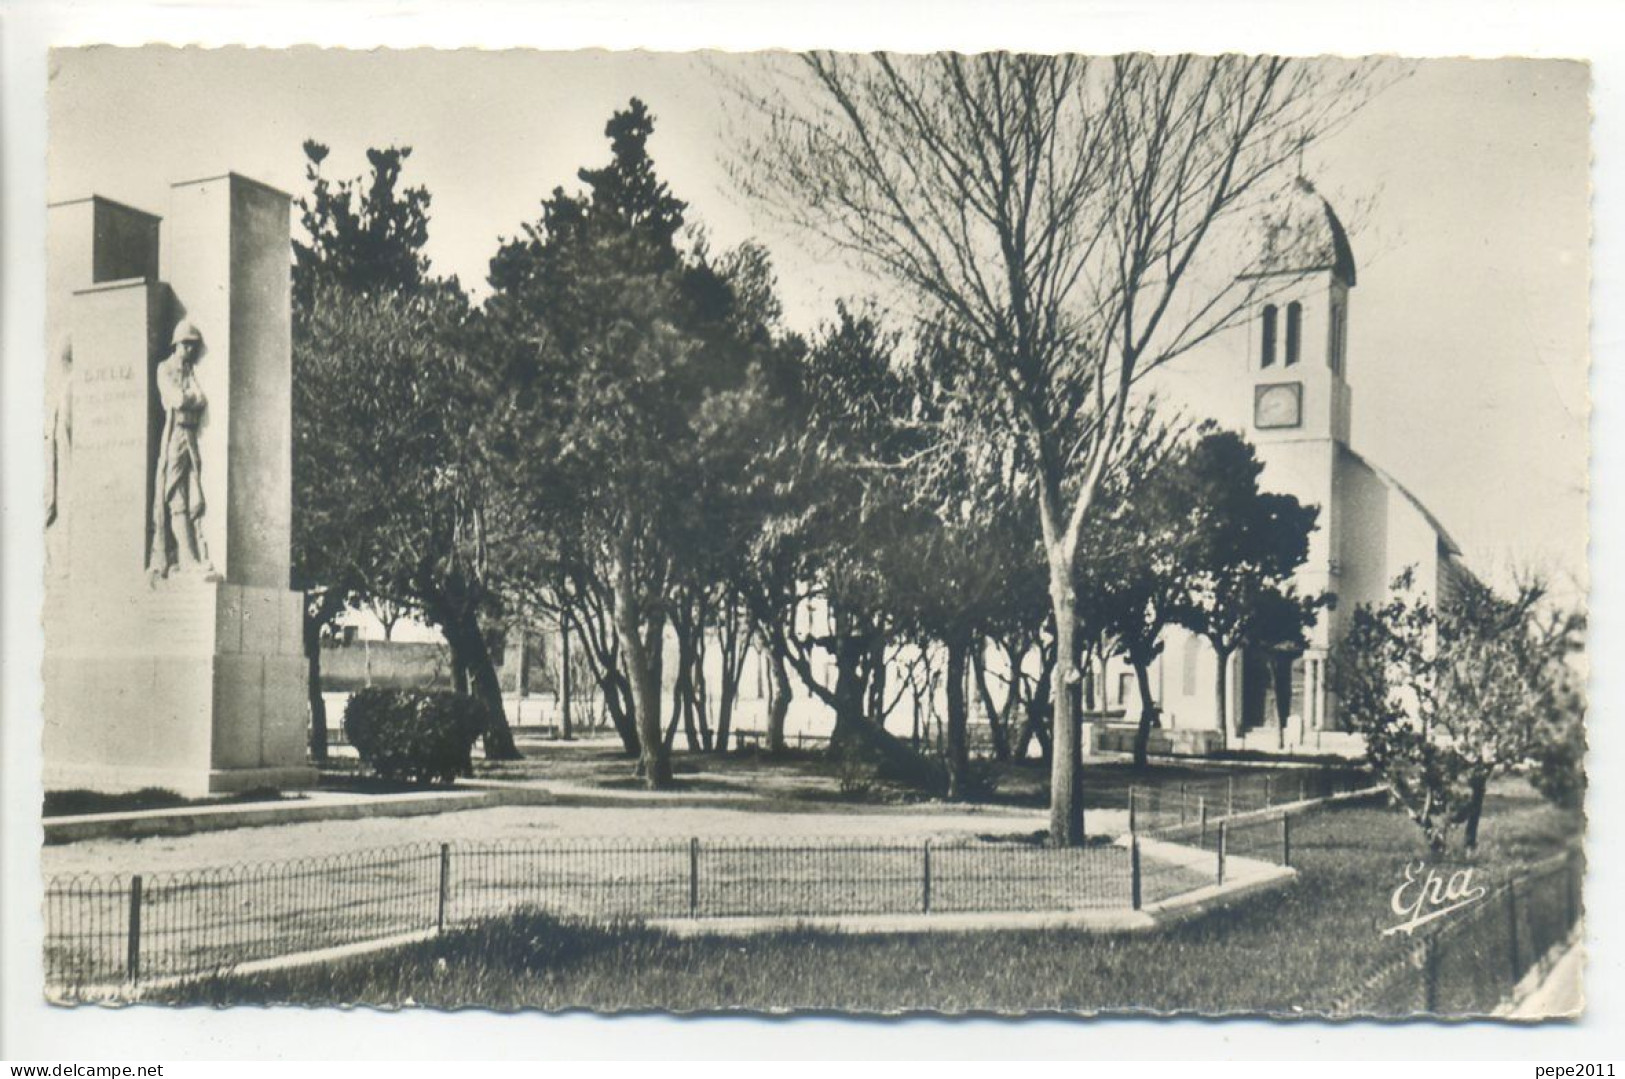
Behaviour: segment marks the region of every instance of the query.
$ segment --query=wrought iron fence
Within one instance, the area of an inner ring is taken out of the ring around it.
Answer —
[[[56,987],[110,985],[224,970],[243,963],[466,924],[526,907],[595,920],[1128,909],[1135,889],[1130,850],[1105,844],[1060,851],[1013,839],[699,839],[685,838],[433,844],[192,872],[65,878],[48,883],[45,906],[47,982]],[[1192,880],[1176,873],[1153,877],[1144,892],[1157,899]]]
[[[1029,840],[967,837],[919,839],[624,838],[415,845],[341,855],[174,873],[60,878],[48,882],[45,900],[47,983],[59,987],[106,985],[206,973],[246,963],[448,928],[527,907],[593,920],[1104,910],[1137,910],[1289,860],[1290,823],[1281,812],[1259,819],[1221,819],[1192,811],[1188,789],[1176,808],[1158,792],[1130,793],[1133,838],[1058,851]],[[1219,779],[1230,807],[1267,803],[1271,795],[1258,783],[1227,784]],[[1172,821],[1159,829],[1141,830],[1144,819]]]
[[[1488,1014],[1509,997],[1516,985],[1567,941],[1582,917],[1581,889],[1584,873],[1583,856],[1575,849],[1491,890],[1481,899],[1400,943],[1398,955],[1376,966],[1355,991],[1333,1005],[1333,1013],[1384,1016]]]
[[[47,882],[45,909],[46,983],[69,986],[160,978],[223,969],[245,962],[393,936],[433,925],[439,896],[439,852],[431,846],[389,848],[339,856],[124,877],[83,875]]]

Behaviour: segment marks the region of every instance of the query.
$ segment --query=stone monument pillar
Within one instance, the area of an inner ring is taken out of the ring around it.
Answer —
[[[51,527],[66,537],[67,563],[48,570],[44,755],[47,787],[112,791],[161,786],[189,796],[267,786],[310,786],[316,777],[306,760],[306,703],[301,596],[289,589],[291,478],[289,198],[243,176],[229,175],[175,185],[160,254],[156,229],[107,229],[80,209],[51,208],[51,284],[69,294],[48,300],[70,343],[71,440],[58,453],[71,462]],[[103,265],[135,274],[123,280],[96,276]],[[205,553],[201,562],[187,557],[189,543]],[[111,243],[127,248],[118,258],[102,249]]]

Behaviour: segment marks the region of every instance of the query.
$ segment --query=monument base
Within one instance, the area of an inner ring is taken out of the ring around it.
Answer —
[[[112,794],[154,789],[170,791],[189,799],[264,789],[291,791],[314,789],[319,783],[319,771],[313,767],[249,768],[197,772],[166,768],[127,768],[110,765],[85,764],[47,767],[44,786],[51,791],[86,790]]]
[[[307,671],[302,638],[302,597],[293,592],[191,578],[136,585],[117,595],[81,596],[64,624],[80,628],[76,635],[55,635],[47,642],[45,751],[47,788],[119,792],[160,786],[190,798],[267,786],[309,787],[316,777],[307,759]]]

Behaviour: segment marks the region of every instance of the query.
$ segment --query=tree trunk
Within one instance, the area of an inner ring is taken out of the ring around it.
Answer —
[[[739,630],[734,612],[730,608],[727,617],[726,639],[720,640],[721,680],[715,747],[716,752],[726,754],[731,733],[732,717],[738,695],[739,684],[743,675],[747,636]]]
[[[622,668],[618,633],[615,628],[612,611],[606,621],[602,604],[583,599],[582,606],[572,621],[585,648],[586,665],[589,675],[597,682],[606,715],[621,741],[626,755],[636,757],[641,753],[641,743],[630,684]]]
[[[1026,738],[1036,738],[1040,744],[1041,760],[1046,767],[1053,767],[1053,745],[1051,735],[1051,711],[1053,704],[1052,686],[1054,667],[1052,658],[1045,656],[1045,662],[1038,680],[1026,703],[1026,721],[1023,732],[1022,757],[1026,752]]]
[[[1229,750],[1231,737],[1228,719],[1228,662],[1230,654],[1229,650],[1221,651],[1215,648],[1216,661],[1215,696],[1216,719],[1221,738],[1221,749]]]
[[[322,612],[313,613],[307,596],[303,620],[303,635],[307,661],[307,695],[310,717],[310,755],[319,765],[328,759],[328,733],[326,709],[321,683],[320,642],[321,629],[327,620],[321,617]],[[324,608],[319,601],[318,606]]]
[[[652,790],[667,789],[673,784],[670,757],[660,726],[660,691],[658,670],[641,634],[639,596],[633,580],[633,537],[629,532],[616,544],[614,574],[614,615],[617,635],[628,672],[640,743],[639,770],[647,787]],[[658,629],[663,622],[655,617],[649,629]],[[651,638],[658,648],[659,636],[651,632]]]
[[[849,634],[839,638],[836,643],[836,658],[837,674],[835,690],[835,727],[831,737],[832,746],[852,736],[857,726],[865,722],[866,682],[862,672],[863,663],[867,657],[868,643],[864,637]]]
[[[464,673],[465,690],[471,688],[472,694],[483,705],[487,718],[487,727],[483,739],[485,757],[489,760],[518,760],[523,758],[515,744],[506,717],[500,683],[476,615],[471,611],[464,611],[449,620],[445,627],[445,634],[453,654],[454,669],[461,669]]]
[[[999,763],[1010,760],[1010,743],[1009,722],[1012,716],[1016,696],[1014,679],[1004,705],[997,709],[989,686],[983,642],[979,642],[972,652],[972,662],[977,688],[988,722],[994,757]]]
[[[1149,679],[1148,664],[1131,657],[1130,661],[1135,672],[1141,703],[1141,712],[1133,748],[1133,762],[1135,768],[1144,769],[1148,764],[1148,750],[1150,733],[1158,718],[1158,710],[1153,700]]]
[[[569,637],[569,616],[563,616],[559,622],[561,658],[560,677],[557,687],[562,738],[567,741],[573,739],[573,728],[571,708],[571,679]]]
[[[948,799],[959,800],[965,798],[969,767],[968,734],[967,663],[970,646],[967,641],[947,641],[947,684],[946,688]]]
[[[1285,738],[1291,706],[1291,659],[1286,657],[1271,657],[1271,664],[1276,710],[1277,746],[1278,750],[1284,750],[1286,746]]]
[[[1083,845],[1084,831],[1081,780],[1081,729],[1076,705],[1079,676],[1076,659],[1076,615],[1071,560],[1052,554],[1050,561],[1050,593],[1055,623],[1057,670],[1052,682],[1053,716],[1049,837],[1052,847],[1070,847]]]
[[[624,674],[618,670],[606,669],[599,679],[599,686],[604,698],[605,707],[614,728],[622,741],[624,751],[630,756],[639,756],[641,749],[641,743],[634,702],[632,701],[630,686]]]
[[[877,634],[871,648],[868,660],[868,690],[869,698],[868,715],[876,727],[883,727],[886,719],[886,710],[887,668],[885,660],[885,637]]]
[[[701,751],[709,753],[713,748],[713,734],[709,720],[709,696],[704,667],[706,654],[706,645],[703,619],[696,625],[691,661],[692,672],[689,683],[692,708],[698,727]]]
[[[693,671],[692,656],[693,631],[686,619],[673,619],[678,648],[677,663],[677,673],[673,689],[672,712],[665,738],[666,743],[670,746],[680,719],[689,752],[697,752],[701,747],[695,724],[694,703],[691,680]]]
[[[786,668],[784,656],[776,644],[766,638],[770,635],[764,633],[763,638],[769,660],[769,668],[772,681],[767,730],[767,744],[770,753],[782,753],[785,747],[784,739],[785,725],[792,698],[792,687]]]
[[[1464,846],[1467,851],[1476,851],[1479,826],[1487,787],[1488,777],[1487,773],[1474,773],[1469,782],[1470,798],[1465,821]]]
[[[453,690],[460,695],[468,695],[469,689],[468,668],[466,663],[455,646],[452,646],[451,665]]]

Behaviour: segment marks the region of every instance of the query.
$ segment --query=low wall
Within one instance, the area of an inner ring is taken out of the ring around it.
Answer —
[[[1214,730],[1167,728],[1155,728],[1150,733],[1148,752],[1160,756],[1207,756],[1224,748],[1221,733]],[[1092,753],[1129,753],[1133,751],[1137,727],[1133,725],[1098,724],[1093,727]]]
[[[322,689],[329,692],[353,692],[369,685],[390,688],[450,688],[452,684],[450,650],[442,643],[358,642],[348,644],[323,644],[320,660]]]

